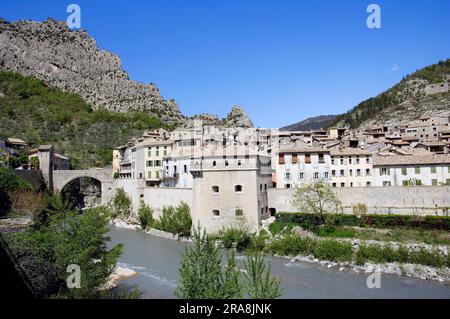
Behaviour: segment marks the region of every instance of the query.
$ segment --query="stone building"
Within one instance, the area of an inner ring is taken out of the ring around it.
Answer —
[[[205,148],[193,158],[190,169],[193,176],[193,201],[192,214],[194,226],[198,223],[210,233],[214,233],[228,227],[244,227],[251,231],[257,231],[261,224],[261,219],[268,217],[267,191],[271,184],[271,169],[269,156],[263,155],[251,148],[242,146],[230,146],[219,148],[211,146]]]

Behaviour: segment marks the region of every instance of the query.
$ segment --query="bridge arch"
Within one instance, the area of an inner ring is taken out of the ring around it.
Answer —
[[[112,198],[113,188],[113,175],[111,169],[90,169],[88,170],[57,170],[53,171],[53,184],[54,192],[57,193],[61,192],[65,186],[69,184],[75,180],[79,178],[87,177],[100,182],[101,188],[101,204],[104,205],[108,204]]]

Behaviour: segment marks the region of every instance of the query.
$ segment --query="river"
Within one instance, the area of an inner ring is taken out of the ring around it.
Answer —
[[[328,268],[319,264],[302,262],[292,262],[288,259],[272,257],[267,257],[272,266],[272,274],[278,276],[281,280],[284,290],[283,298],[421,298],[450,298],[450,285],[445,285],[440,283],[393,275],[382,275],[380,288],[369,289],[366,284],[367,275],[346,271],[340,271],[335,268]],[[160,238],[141,232],[110,226],[110,233],[111,239],[110,246],[119,243],[124,243],[124,251],[119,261],[120,266],[134,269],[139,275],[121,280],[118,286],[127,287],[138,287],[142,293],[142,298],[175,298],[173,291],[176,287],[181,256],[185,248],[189,244],[172,240]],[[240,261],[244,260],[244,256],[237,254],[236,258]]]

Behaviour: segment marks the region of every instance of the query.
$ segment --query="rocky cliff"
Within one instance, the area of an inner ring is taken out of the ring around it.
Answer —
[[[95,109],[103,107],[111,111],[125,112],[130,111],[144,111],[156,115],[168,123],[182,123],[185,119],[175,101],[162,98],[157,87],[153,84],[145,84],[130,80],[127,73],[122,69],[121,62],[118,56],[110,52],[98,48],[94,39],[89,36],[85,30],[70,30],[64,22],[49,18],[45,22],[26,21],[8,22],[0,18],[0,69],[16,72],[42,80],[48,85],[57,87],[63,90],[78,94]]]

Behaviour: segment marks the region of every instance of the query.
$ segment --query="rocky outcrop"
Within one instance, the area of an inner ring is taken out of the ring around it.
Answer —
[[[252,122],[249,118],[245,110],[238,106],[233,106],[231,110],[228,114],[223,120],[224,126],[229,126],[242,127],[249,128],[253,127],[253,123]]]
[[[147,84],[137,82],[130,80],[127,73],[122,69],[121,62],[118,56],[110,52],[98,48],[94,39],[89,36],[85,30],[70,30],[64,22],[49,18],[45,22],[27,21],[8,22],[0,18],[0,69],[16,72],[43,80],[46,84],[57,87],[65,91],[77,93],[94,108],[104,107],[109,110],[121,112],[134,111],[144,111],[156,115],[168,123],[180,123],[185,121],[185,117],[181,113],[177,104],[174,99],[166,100],[162,98],[157,87],[153,83]]]

